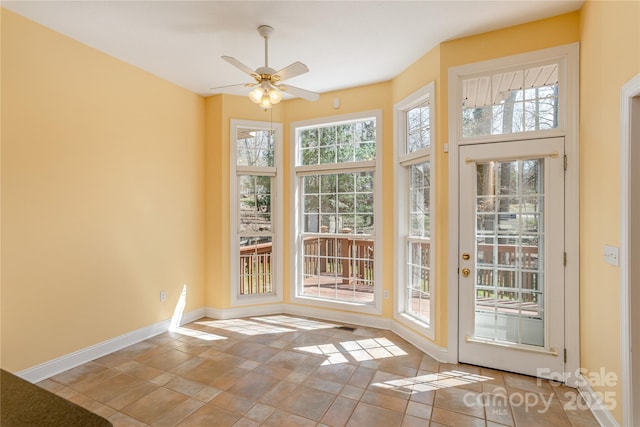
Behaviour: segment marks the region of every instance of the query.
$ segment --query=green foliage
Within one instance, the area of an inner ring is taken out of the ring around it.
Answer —
[[[313,165],[375,160],[376,125],[374,120],[366,120],[301,130],[299,137],[299,147],[300,157],[299,161],[301,165]]]

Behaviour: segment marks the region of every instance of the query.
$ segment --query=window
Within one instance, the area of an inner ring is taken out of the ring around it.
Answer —
[[[466,138],[470,137],[540,131],[558,128],[558,83],[559,65],[554,63],[500,72],[465,78],[462,81],[462,136]]]
[[[375,312],[380,310],[379,288],[376,281],[379,277],[376,247],[379,247],[380,235],[377,229],[380,217],[377,191],[379,187],[378,161],[380,112],[338,118],[331,121],[319,121],[293,124],[295,169],[294,173],[292,197],[297,220],[294,225],[292,234],[295,248],[295,265],[293,299],[300,298],[317,305],[350,304],[357,310]]]
[[[257,298],[261,301],[280,301],[282,292],[279,283],[281,256],[280,237],[278,231],[282,229],[280,210],[276,199],[281,192],[281,181],[278,173],[280,161],[281,125],[267,123],[231,120],[231,149],[230,212],[231,232],[232,304],[255,303]]]
[[[397,218],[395,231],[397,248],[396,273],[396,316],[399,320],[423,327],[428,335],[433,336],[434,302],[434,217],[432,208],[434,199],[434,158],[433,154],[434,116],[431,106],[434,101],[433,82],[395,106],[396,146],[396,168],[395,181],[397,200],[395,213]]]

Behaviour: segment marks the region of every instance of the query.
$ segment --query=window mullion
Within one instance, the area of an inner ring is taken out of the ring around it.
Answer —
[[[405,155],[400,157],[399,164],[404,167],[410,166],[421,163],[425,161],[430,159],[431,155],[431,148],[423,150]]]
[[[311,165],[296,166],[295,171],[296,171],[296,175],[301,176],[323,174],[356,172],[374,170],[375,168],[375,161],[366,161],[362,162],[349,162],[329,164]]]
[[[251,175],[272,176],[276,176],[276,167],[268,167],[246,166],[237,166],[236,171],[237,175]]]

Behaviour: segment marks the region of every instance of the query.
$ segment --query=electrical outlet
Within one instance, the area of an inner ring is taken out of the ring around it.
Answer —
[[[166,299],[166,291],[161,291],[160,294],[160,302],[164,302]]]
[[[604,261],[608,264],[615,266],[619,266],[619,248],[617,247],[612,246],[608,245],[604,245]]]
[[[384,299],[389,299],[389,292],[388,290],[384,290],[383,295]]]

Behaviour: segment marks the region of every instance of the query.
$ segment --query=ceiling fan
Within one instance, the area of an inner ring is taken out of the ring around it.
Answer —
[[[268,39],[273,34],[274,30],[271,26],[265,25],[258,26],[258,32],[265,41],[265,65],[256,69],[255,71],[233,57],[227,56],[222,56],[221,58],[250,76],[255,80],[255,82],[243,84],[237,84],[213,88],[213,90],[237,86],[243,86],[249,88],[254,88],[249,94],[250,99],[266,111],[273,105],[279,103],[283,96],[284,92],[311,101],[316,101],[321,96],[317,93],[287,84],[282,84],[281,82],[305,73],[309,71],[308,67],[301,62],[297,61],[278,71],[268,66]]]

